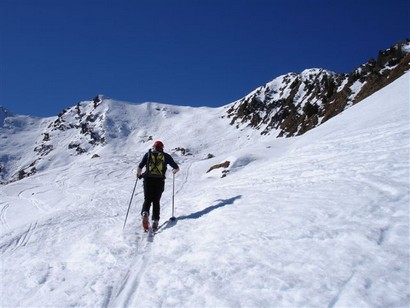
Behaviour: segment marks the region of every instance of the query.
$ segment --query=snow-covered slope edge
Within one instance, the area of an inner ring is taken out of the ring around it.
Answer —
[[[31,177],[0,187],[0,198],[2,231],[0,235],[2,306],[190,307],[195,306],[247,307],[251,306],[274,307],[406,307],[410,304],[409,281],[409,103],[409,72],[395,82],[317,128],[300,137],[284,139],[263,136],[257,142],[247,143],[247,138],[233,143],[238,136],[229,131],[230,139],[215,145],[215,136],[226,134],[226,126],[212,125],[214,135],[199,135],[196,126],[186,126],[182,136],[191,135],[189,148],[195,155],[184,156],[174,153],[182,167],[175,180],[175,200],[177,221],[173,223],[166,221],[171,214],[172,179],[168,178],[162,202],[162,229],[151,241],[141,232],[138,219],[142,198],[142,186],[138,184],[126,229],[121,232],[132,188],[135,182],[135,164],[149,143],[123,142],[125,149],[122,153],[120,137],[115,148],[105,147],[100,159],[79,160],[75,163],[48,169]],[[157,132],[172,149],[179,136],[167,126],[168,131]],[[220,169],[206,173],[210,165],[231,160],[224,178]],[[202,160],[202,153],[208,152],[202,145],[211,145],[216,157]]]

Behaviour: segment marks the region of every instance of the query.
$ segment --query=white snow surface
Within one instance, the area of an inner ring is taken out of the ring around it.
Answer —
[[[313,130],[299,137],[284,139],[262,136],[251,130],[238,130],[228,125],[228,119],[221,118],[225,108],[191,108],[148,103],[136,105],[106,99],[100,107],[107,144],[82,155],[68,155],[64,137],[44,161],[43,166],[35,175],[0,187],[1,307],[408,307],[410,303],[409,238],[410,101],[409,92],[410,72],[398,80]],[[162,140],[182,169],[175,177],[175,221],[170,221],[173,185],[172,175],[168,174],[162,201],[160,231],[151,237],[142,231],[139,214],[143,200],[142,181],[138,181],[125,230],[123,225],[135,180],[135,167],[151,144],[149,136]],[[32,124],[1,139],[2,152],[20,150],[25,141],[31,151],[35,131],[40,136],[47,120],[33,120]],[[210,166],[227,160],[231,163],[224,178],[221,168],[206,173]],[[181,155],[176,147],[188,148],[191,155]],[[96,152],[101,157],[91,159]]]

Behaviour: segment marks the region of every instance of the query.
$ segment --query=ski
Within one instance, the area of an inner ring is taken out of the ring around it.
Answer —
[[[154,230],[153,225],[149,224],[149,222],[143,225],[144,234],[148,234],[148,238],[153,238],[154,235],[161,232],[164,227],[170,224],[172,225],[176,224],[176,219],[175,217],[171,217],[171,218],[165,221],[155,229]]]
[[[147,228],[149,229],[144,229],[144,233],[152,234],[156,234],[157,233],[159,229],[154,230],[152,227]]]
[[[158,232],[159,228],[158,229],[154,231],[154,230],[150,224],[147,229],[143,228],[144,231],[144,235],[146,235],[148,241],[151,242],[153,241],[154,235]]]

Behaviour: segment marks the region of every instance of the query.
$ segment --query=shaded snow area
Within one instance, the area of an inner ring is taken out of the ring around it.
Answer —
[[[409,163],[410,156],[409,97],[410,72],[390,85],[320,126],[299,137],[280,139],[259,135],[250,129],[241,131],[229,126],[228,121],[217,116],[222,110],[206,108],[153,107],[150,103],[136,106],[120,104],[117,111],[106,112],[105,128],[108,143],[98,149],[100,158],[90,159],[92,153],[68,157],[65,163],[53,164],[30,177],[0,187],[1,231],[0,241],[1,265],[1,303],[3,307],[321,307],[408,307],[410,303],[409,264]],[[173,185],[172,175],[168,174],[163,198],[159,233],[152,236],[142,231],[139,214],[143,199],[142,181],[138,181],[125,230],[123,224],[134,185],[136,165],[151,143],[151,137],[162,140],[182,169],[175,177],[175,221],[170,221]],[[229,167],[207,172],[210,166],[229,161]],[[115,109],[115,103],[111,101],[99,108]],[[188,154],[175,150],[179,146],[189,149]],[[57,142],[52,155],[59,156]],[[138,107],[138,116],[131,113]]]

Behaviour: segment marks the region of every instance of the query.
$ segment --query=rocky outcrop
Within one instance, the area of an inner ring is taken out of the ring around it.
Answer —
[[[47,130],[42,133],[42,140],[32,149],[35,153],[34,160],[27,166],[22,168],[15,174],[11,177],[10,182],[35,174],[37,170],[37,166],[40,161],[48,156],[57,146],[66,142],[68,143],[67,150],[73,155],[80,155],[88,152],[96,146],[105,144],[105,132],[103,128],[104,114],[98,110],[98,106],[102,103],[103,99],[101,96],[97,96],[91,101],[79,103],[75,106],[62,111],[55,120],[48,125]]]
[[[340,74],[322,69],[308,69],[299,74],[291,73],[279,77],[275,79],[232,104],[227,111],[227,117],[231,119],[230,123],[239,128],[247,126],[260,130],[261,134],[268,134],[275,133],[279,137],[289,137],[299,135],[325,122],[336,115],[381,89],[401,76],[410,69],[410,43],[409,40],[399,43],[384,51],[379,52],[377,59],[372,59],[349,74]]]

